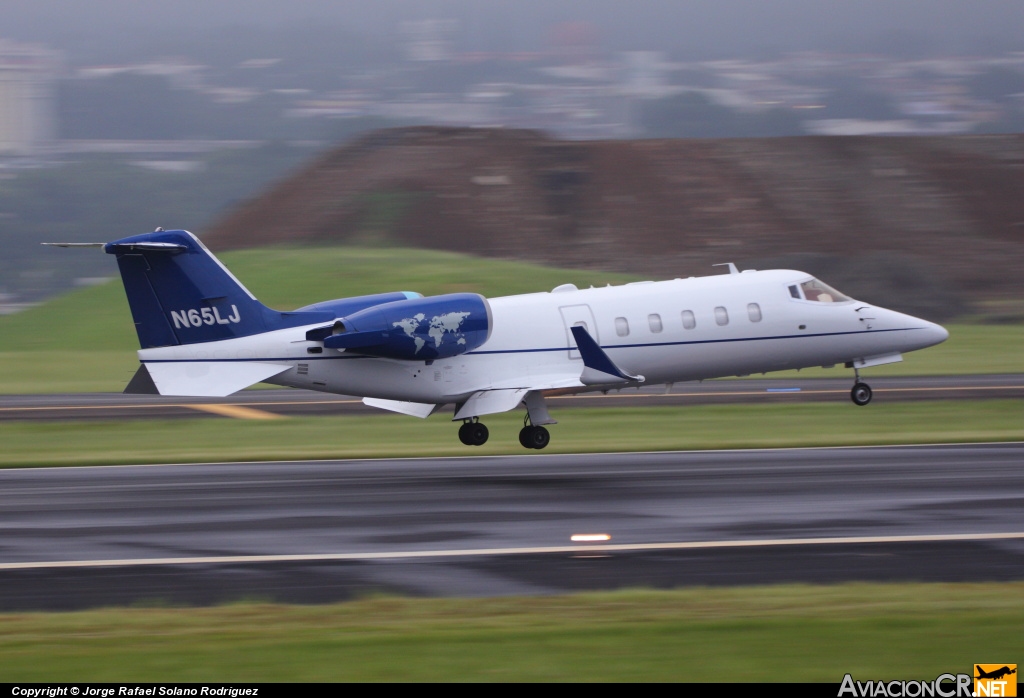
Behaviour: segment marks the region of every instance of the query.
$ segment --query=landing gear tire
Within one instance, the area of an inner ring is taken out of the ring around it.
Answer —
[[[853,387],[851,391],[851,399],[857,406],[866,406],[872,399],[873,394],[871,389],[868,384],[861,382],[857,382]]]
[[[489,430],[485,425],[479,422],[466,422],[460,428],[458,434],[460,441],[464,444],[470,446],[481,446],[489,439]]]
[[[526,448],[539,450],[545,448],[548,444],[550,440],[550,435],[547,429],[541,426],[526,426],[519,432],[519,440],[522,446]]]

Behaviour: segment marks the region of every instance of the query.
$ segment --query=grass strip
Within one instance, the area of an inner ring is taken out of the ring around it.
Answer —
[[[0,352],[0,394],[82,393],[97,392],[121,392],[131,379],[139,365],[136,352],[131,350],[82,351],[50,349],[51,350]]]
[[[326,606],[293,606],[250,602],[211,608],[129,608],[67,613],[0,614],[0,673],[6,682],[295,681],[812,681],[838,683],[848,671],[858,680],[899,679],[932,680],[941,673],[969,673],[974,662],[1015,662],[1024,649],[1019,630],[1024,622],[1024,583],[992,584],[848,584],[833,586],[796,585],[663,591],[637,590],[560,596],[477,599],[418,599],[375,597]]]
[[[574,283],[583,288],[591,285],[620,284],[640,278],[634,275],[595,271],[560,269],[522,262],[477,258],[446,252],[409,249],[370,249],[346,247],[303,248],[269,247],[223,253],[220,257],[236,276],[264,305],[286,311],[324,300],[395,291],[414,291],[429,295],[472,291],[489,297],[545,291],[564,283]],[[0,316],[0,351],[47,351],[56,348],[78,350],[123,350],[133,354],[138,345],[132,318],[119,276],[104,284],[78,290],[53,299],[41,305],[10,316]],[[114,258],[110,257],[110,276],[118,275]]]
[[[272,247],[229,252],[222,256],[228,267],[268,306],[285,310],[328,299],[399,290],[417,291],[428,295],[467,291],[481,293],[488,297],[543,291],[570,281],[582,289],[590,285],[621,284],[642,277],[598,271],[556,269],[523,262],[477,258],[445,252],[396,248],[324,247]],[[119,278],[108,283],[72,292],[15,315],[0,317],[0,394],[84,392],[117,392],[123,389],[138,365],[135,353],[138,346],[130,312]],[[1024,373],[1024,325],[949,324],[951,338],[942,345],[908,355],[902,363],[873,368],[865,375],[949,375],[983,373]],[[788,378],[840,375],[838,370],[811,369],[770,375]],[[111,275],[117,272],[111,258]]]
[[[171,462],[188,462],[523,454],[516,436],[522,424],[521,411],[486,417],[492,438],[483,447],[471,448],[459,444],[450,415],[437,415],[425,420],[390,414],[253,421],[236,419],[200,419],[0,423],[0,467]],[[878,402],[861,409],[847,403],[779,404],[557,409],[558,425],[551,427],[552,441],[544,453],[580,453],[591,452],[1007,441],[1024,440],[1024,400]]]
[[[902,362],[865,369],[864,374],[868,379],[875,376],[916,376],[1024,373],[1024,325],[977,325],[957,323],[944,324],[950,333],[950,338],[940,345],[905,355]],[[795,371],[771,373],[767,377],[790,378],[834,378],[849,375],[850,371],[840,367],[833,369],[812,368]]]

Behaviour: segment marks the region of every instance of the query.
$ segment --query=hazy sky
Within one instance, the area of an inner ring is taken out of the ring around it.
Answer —
[[[687,58],[815,49],[854,51],[902,50],[912,53],[982,53],[1024,49],[1024,0],[628,0],[238,0],[3,0],[0,37],[46,42],[58,48],[130,45],[158,34],[213,34],[219,26],[294,25],[314,21],[356,33],[389,36],[403,19],[454,18],[462,22],[461,44],[472,50],[534,50],[545,47],[554,25],[567,21],[591,22],[602,48],[611,50],[660,49]]]

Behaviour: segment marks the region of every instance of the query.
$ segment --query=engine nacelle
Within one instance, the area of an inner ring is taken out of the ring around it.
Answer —
[[[340,318],[374,306],[397,301],[422,298],[422,294],[414,292],[392,292],[377,294],[324,301],[300,308],[295,312],[307,311],[332,312],[335,318]]]
[[[486,299],[478,294],[460,293],[398,301],[370,307],[340,319],[333,335],[324,338],[324,346],[374,356],[410,360],[430,360],[447,358],[459,355],[477,348],[486,342],[491,332],[491,312]]]

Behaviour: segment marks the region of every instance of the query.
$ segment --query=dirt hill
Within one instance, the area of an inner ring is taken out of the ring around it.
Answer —
[[[288,242],[398,244],[612,270],[648,272],[653,279],[708,274],[712,263],[732,261],[743,267],[789,266],[815,273],[850,294],[939,319],[962,312],[969,301],[1024,298],[1020,275],[1024,254],[1024,135],[920,138],[802,138],[577,142],[556,141],[532,130],[419,128],[378,131],[332,152],[223,219],[205,236],[215,248],[236,248]]]

